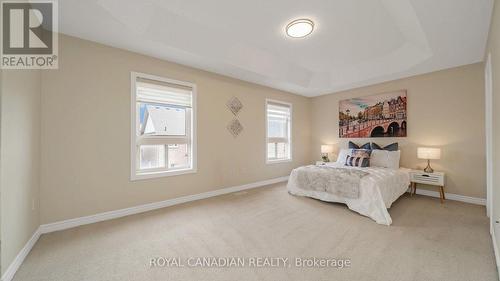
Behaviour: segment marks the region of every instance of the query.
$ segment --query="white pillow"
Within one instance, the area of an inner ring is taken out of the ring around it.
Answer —
[[[398,151],[376,150],[372,150],[371,156],[370,159],[370,166],[375,167],[382,167],[387,168],[398,169],[399,167],[400,153],[399,149]]]
[[[388,162],[388,151],[384,150],[372,150],[370,158],[370,166],[373,167],[386,167]]]
[[[351,149],[341,149],[339,152],[338,157],[336,162],[338,163],[345,164],[347,156],[351,153]]]
[[[388,163],[387,168],[398,169],[400,168],[400,150],[396,151],[388,151]]]

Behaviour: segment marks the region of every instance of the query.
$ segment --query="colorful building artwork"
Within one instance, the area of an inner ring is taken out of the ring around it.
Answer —
[[[407,97],[406,90],[390,92],[369,96],[339,101],[339,138],[358,138],[381,137],[407,137]]]

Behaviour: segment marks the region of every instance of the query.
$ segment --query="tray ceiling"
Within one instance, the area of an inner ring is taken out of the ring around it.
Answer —
[[[306,96],[315,96],[477,62],[483,60],[489,27],[493,0],[311,0],[307,1],[285,0],[216,0],[212,1],[192,0],[150,0],[146,1],[126,0],[59,0],[60,16],[60,31],[66,34],[229,76]],[[315,30],[311,35],[301,39],[287,37],[284,31],[285,25],[296,18],[309,18],[315,22]]]

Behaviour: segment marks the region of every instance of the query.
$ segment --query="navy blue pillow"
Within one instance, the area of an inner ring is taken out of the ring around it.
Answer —
[[[377,144],[372,142],[371,145],[371,149],[383,150],[392,151],[397,151],[399,150],[397,141],[396,143],[394,143],[390,144],[382,148],[382,147]]]
[[[372,149],[370,144],[369,142],[361,146],[360,146],[356,144],[351,141],[349,141],[348,148],[351,149],[365,149],[370,150]]]

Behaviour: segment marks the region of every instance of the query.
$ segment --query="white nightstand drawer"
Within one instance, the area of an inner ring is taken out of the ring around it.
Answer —
[[[432,173],[428,173],[421,171],[412,171],[410,174],[411,180],[412,182],[431,185],[444,186],[445,184],[445,178],[444,173],[438,172]]]

